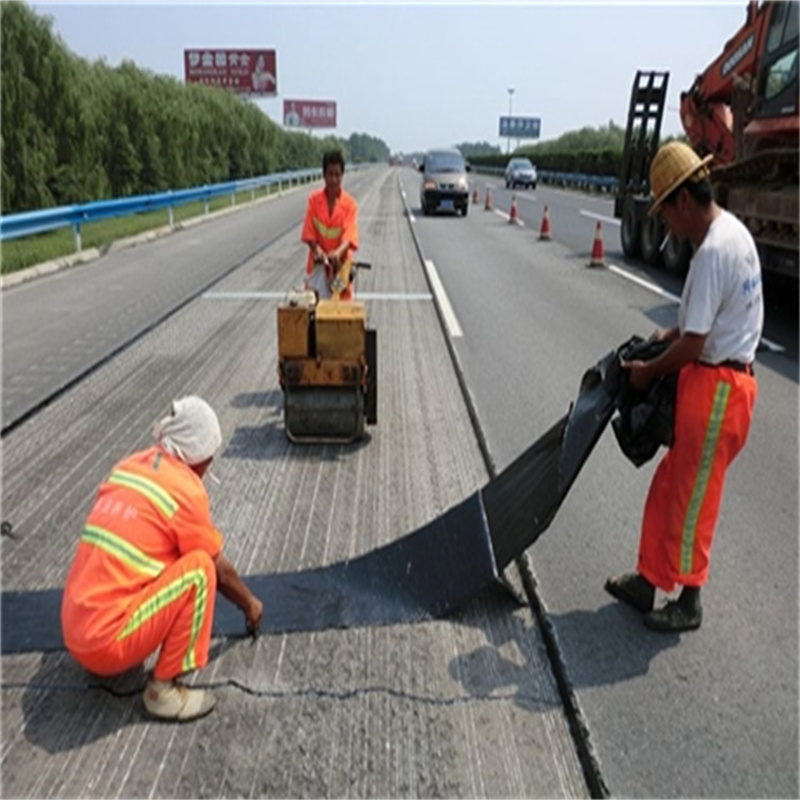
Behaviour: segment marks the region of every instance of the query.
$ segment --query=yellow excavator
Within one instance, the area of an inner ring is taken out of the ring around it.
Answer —
[[[279,381],[284,394],[284,425],[287,438],[294,443],[351,443],[364,437],[365,425],[377,424],[377,347],[376,330],[367,328],[365,303],[355,300],[341,300],[339,291],[332,291],[331,299],[320,299],[313,290],[290,291],[278,307],[277,316]],[[354,262],[350,274],[352,283],[358,268],[371,268],[367,262]]]

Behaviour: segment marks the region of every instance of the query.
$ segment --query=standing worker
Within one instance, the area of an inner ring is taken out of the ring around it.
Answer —
[[[352,299],[352,287],[350,276],[352,267],[351,252],[358,250],[357,201],[343,189],[344,159],[339,150],[325,152],[323,159],[324,188],[312,192],[309,197],[301,236],[301,240],[310,247],[306,267],[306,288],[315,290],[320,298],[330,298],[334,292],[342,299]]]
[[[188,688],[175,680],[180,674],[202,668],[207,664],[217,586],[223,595],[243,611],[249,631],[255,633],[261,624],[263,604],[246,586],[222,552],[223,538],[210,519],[209,499],[202,480],[221,442],[220,426],[214,410],[200,397],[190,396],[174,401],[171,414],[155,426],[157,445],[118,462],[100,488],[82,534],[64,590],[61,613],[63,635],[67,649],[80,664],[95,675],[112,676],[138,666],[160,647],[160,652],[143,696],[145,710],[156,719],[184,721],[204,716],[213,709],[215,701],[211,692]]]
[[[658,465],[647,496],[642,523],[637,572],[609,579],[605,588],[611,595],[644,613],[644,622],[652,630],[674,632],[698,629],[702,620],[700,589],[707,580],[711,545],[720,507],[727,468],[746,442],[758,389],[752,367],[762,330],[764,317],[760,261],[751,233],[735,216],[714,203],[707,165],[712,156],[701,159],[688,145],[672,141],[659,149],[649,170],[653,199],[650,215],[660,212],[672,236],[688,237],[696,249],[684,285],[675,328],[658,331],[653,338],[670,340],[670,346],[654,360],[625,362],[633,389],[645,390],[655,378],[679,370],[675,405],[674,443]],[[683,587],[679,597],[654,611],[655,587],[670,594],[677,585]]]

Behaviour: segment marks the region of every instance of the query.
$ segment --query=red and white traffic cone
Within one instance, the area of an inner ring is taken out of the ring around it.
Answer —
[[[476,185],[473,190],[472,198],[472,202],[473,204],[477,204],[480,202],[478,189]]]
[[[493,210],[492,194],[490,186],[487,186],[486,190],[484,210],[489,211]]]
[[[513,224],[518,222],[518,211],[517,207],[516,198],[514,194],[512,194],[511,204],[509,212],[509,217],[508,222]]]
[[[600,267],[605,266],[604,245],[603,246],[602,226],[600,220],[597,221],[595,234],[589,267]]]
[[[539,237],[539,240],[550,240],[551,236],[550,223],[549,206],[545,205],[541,222]]]

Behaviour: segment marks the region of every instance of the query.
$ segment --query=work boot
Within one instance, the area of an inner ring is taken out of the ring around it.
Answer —
[[[215,698],[209,691],[197,689],[191,689],[174,681],[165,681],[150,679],[146,685],[143,696],[144,707],[149,715],[157,719],[182,722],[197,719],[206,715],[215,707]]]
[[[655,587],[643,577],[637,573],[629,573],[621,576],[609,578],[604,586],[605,590],[615,598],[626,603],[642,613],[652,612],[655,595]]]
[[[661,609],[654,610],[644,616],[644,624],[652,630],[663,632],[681,632],[699,629],[702,621],[702,608],[700,604],[698,587],[684,587],[679,598],[669,602]]]

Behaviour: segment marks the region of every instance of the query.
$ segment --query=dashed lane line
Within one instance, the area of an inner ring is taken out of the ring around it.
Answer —
[[[429,280],[437,299],[449,333],[452,338],[458,338],[463,337],[463,332],[455,314],[435,266],[434,261],[425,258],[424,263]]]

